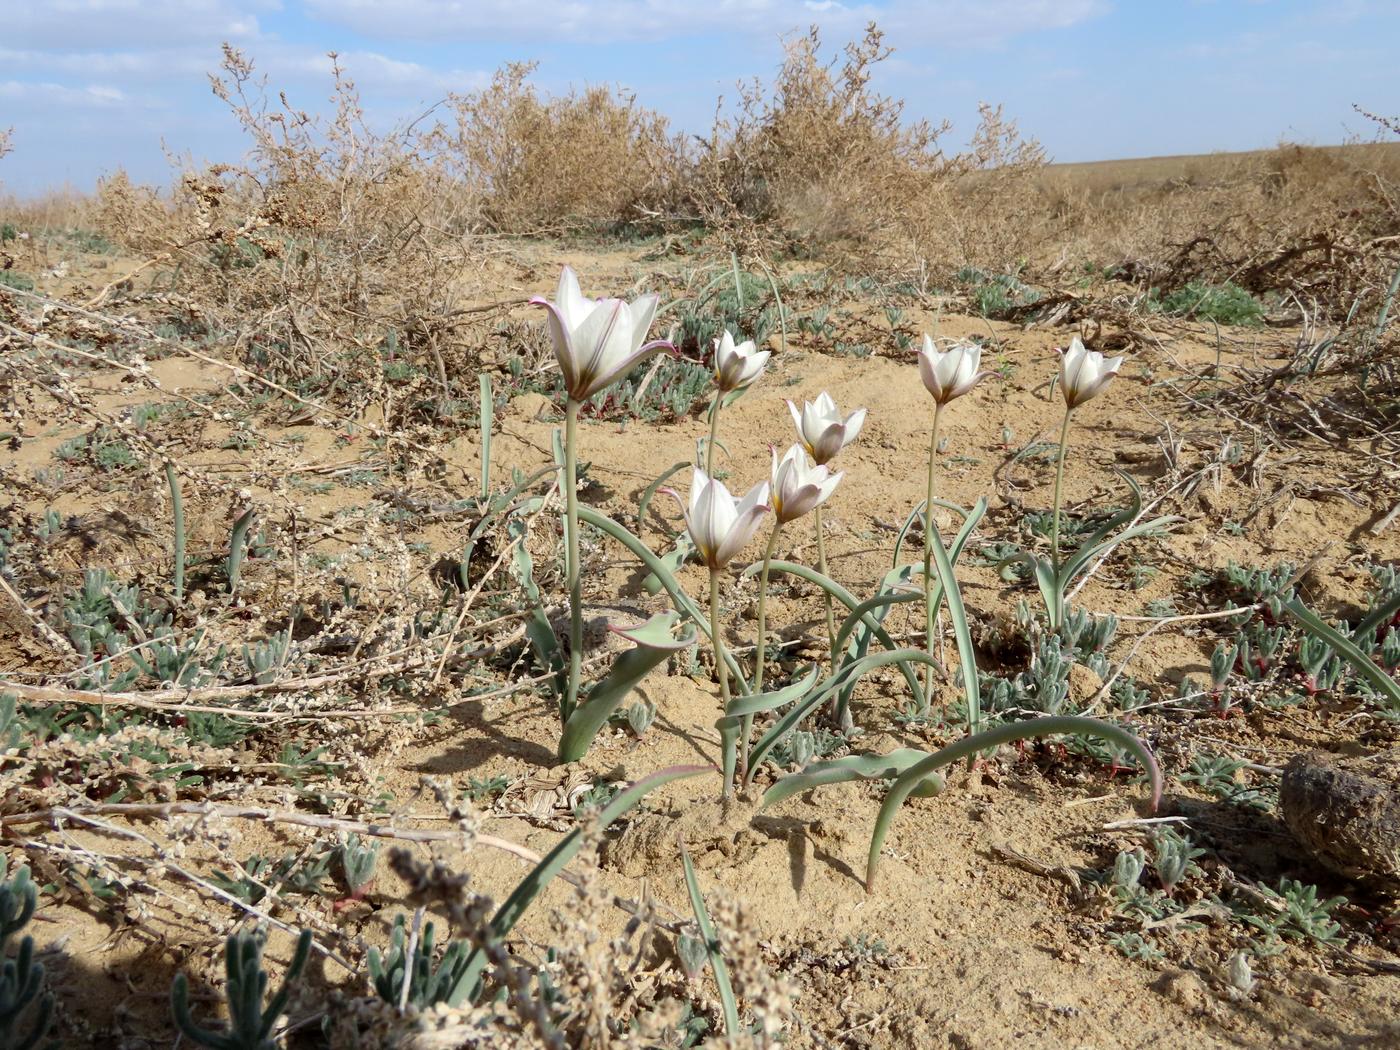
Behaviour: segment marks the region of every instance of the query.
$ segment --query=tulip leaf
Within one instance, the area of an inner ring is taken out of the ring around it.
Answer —
[[[845,652],[848,646],[857,656],[865,654],[855,648],[859,640],[853,642],[851,637],[856,628],[862,625],[865,614],[871,614],[882,620],[890,605],[923,600],[923,593],[909,584],[910,589],[897,590],[887,587],[891,578],[900,573],[899,579],[909,580],[913,566],[905,565],[886,575],[886,583],[878,594],[857,604],[842,623],[837,633],[836,646],[838,651]]]
[[[846,589],[815,569],[796,563],[774,560],[769,563],[770,572],[784,572],[806,580],[820,587],[850,610],[854,610],[859,603]],[[860,620],[888,650],[895,651],[898,647],[873,614],[867,611]],[[907,665],[901,665],[901,670],[915,696],[921,695],[917,677]],[[745,569],[741,575],[748,576],[762,569],[763,562],[757,562]]]
[[[1160,800],[1163,783],[1160,771],[1151,752],[1139,738],[1120,726],[1102,720],[1080,716],[1047,716],[1014,723],[1006,723],[962,739],[908,766],[895,780],[882,803],[875,825],[868,855],[866,879],[867,893],[872,889],[883,844],[900,806],[933,773],[945,766],[983,751],[1015,740],[1062,734],[1103,738],[1133,754],[1144,766],[1150,781],[1154,811]]]
[[[494,417],[494,397],[491,376],[483,371],[479,376],[479,425],[481,437],[480,470],[480,494],[483,501],[488,500],[491,492],[491,435]],[[447,406],[444,402],[441,406],[441,412],[447,412]]]
[[[804,695],[810,690],[819,672],[819,666],[813,665],[803,677],[781,689],[732,699],[726,712],[716,724],[720,728],[741,725],[744,718],[763,712],[775,710]]]
[[[917,762],[928,756],[928,752],[919,749],[905,748],[882,755],[853,755],[826,762],[810,764],[800,772],[783,777],[770,787],[761,799],[760,809],[777,804],[795,795],[822,786],[858,780],[886,780],[896,778]],[[923,797],[930,797],[942,791],[945,785],[944,777],[934,772],[913,794]]]
[[[654,616],[638,627],[626,629],[610,627],[614,632],[634,642],[636,647],[621,654],[615,661],[607,676],[595,682],[586,697],[572,712],[565,723],[558,749],[560,761],[567,763],[583,759],[593,741],[611,716],[646,675],[675,652],[695,643],[696,635],[693,624],[680,639],[672,634],[680,614],[669,612]]]
[[[530,871],[496,912],[489,924],[489,939],[497,944],[508,935],[523,913],[544,888],[577,855],[584,843],[584,829],[580,826],[570,832]],[[624,788],[598,813],[597,824],[604,828],[637,805],[646,795],[657,788],[674,781],[714,771],[713,765],[685,765],[665,768]],[[450,1007],[461,1007],[464,1003],[476,1001],[481,991],[481,975],[487,961],[486,953],[481,946],[471,952],[445,1000]]]
[[[679,846],[687,889],[697,926],[705,947],[706,955],[714,975],[722,1007],[725,1027],[724,1034],[730,1039],[737,1039],[741,1032],[736,998],[722,949],[708,912],[693,864],[682,840]]]
[[[679,472],[691,467],[689,460],[675,463],[664,471],[645,488],[638,502],[637,519],[637,537],[642,538],[644,531],[647,512],[660,487],[670,478]]]
[[[981,718],[980,687],[976,656],[972,641],[970,627],[952,562],[930,515],[927,526],[929,546],[942,584],[942,599],[948,610],[954,632],[961,667],[969,730],[973,735],[979,731]],[[968,522],[974,522],[980,515],[969,517]],[[979,507],[985,508],[985,503],[979,501]]]
[[[902,566],[897,565],[885,575],[876,597],[857,605],[843,623],[837,634],[836,651],[845,654],[844,659],[860,659],[868,653],[871,631],[862,624],[866,613],[871,614],[878,623],[882,623],[890,604],[923,599],[922,589],[903,591],[897,590],[919,567],[912,564]],[[980,499],[970,511],[942,501],[935,501],[936,505],[943,506],[963,516],[964,520],[949,549],[949,561],[955,565],[974,529],[986,512],[986,499]],[[838,699],[838,715],[847,709],[853,690],[853,685],[844,689]],[[931,591],[931,602],[936,607],[942,600],[942,584],[935,578]],[[926,703],[922,688],[917,685],[917,678],[906,675],[915,697],[922,704]],[[861,629],[848,649],[847,639],[859,624]]]
[[[866,657],[861,660],[844,665],[801,698],[799,702],[785,711],[754,745],[750,756],[749,777],[772,748],[819,708],[833,692],[851,684],[869,671],[893,664],[900,665],[906,671],[910,663],[920,663],[937,667],[937,660],[921,650],[897,649]]]
[[[507,522],[507,534],[516,543],[510,571],[520,586],[529,605],[524,624],[526,636],[541,667],[551,674],[550,687],[561,704],[561,718],[568,719],[571,713],[562,709],[567,685],[567,667],[555,631],[544,610],[538,588],[533,576],[533,561],[525,541],[528,529],[527,520],[513,515]]]
[[[668,654],[682,650],[695,643],[695,635],[693,629],[679,639],[673,632],[680,615],[673,612],[655,614],[643,623],[632,627],[621,627],[609,624],[609,630],[641,647],[663,651]]]
[[[902,548],[909,532],[915,523],[921,519],[927,500],[920,502],[912,511],[897,534],[894,549],[893,564],[897,566],[902,554]],[[982,511],[978,510],[976,506],[970,511],[950,502],[935,499],[934,504],[966,519],[972,514],[976,514],[979,518],[985,511],[986,501],[984,497],[978,501],[982,506]]]
[[[660,557],[661,561],[673,574],[683,567],[696,550],[688,532],[683,531],[676,538],[672,549]],[[642,580],[642,587],[649,594],[654,595],[662,589],[662,582],[654,573],[650,573]]]
[[[1368,656],[1348,637],[1328,624],[1294,598],[1282,603],[1282,608],[1302,625],[1307,632],[1327,644],[1379,693],[1387,699],[1392,708],[1400,708],[1400,685]]]
[[[1130,489],[1130,501],[1129,506],[1113,515],[1079,546],[1081,550],[1096,545],[1118,527],[1134,519],[1140,514],[1142,507],[1142,494],[1140,486],[1132,476],[1121,470],[1113,468],[1115,472],[1123,479]]]
[[[1389,600],[1384,602],[1378,606],[1360,622],[1352,633],[1353,638],[1365,637],[1369,632],[1379,629],[1382,624],[1390,622],[1400,610],[1400,591]]]
[[[1095,544],[1085,543],[1061,566],[1059,579],[1061,590],[1067,590],[1074,579],[1094,557],[1111,550],[1126,541],[1183,520],[1177,516],[1160,516],[1127,529]]]
[[[753,384],[737,388],[726,393],[722,396],[721,407],[726,409],[743,397],[751,388]],[[714,410],[713,406],[716,400],[720,400],[720,396],[717,392],[715,399],[712,399],[710,413],[712,414]],[[718,447],[724,448],[723,444],[716,442]],[[727,449],[725,449],[726,455],[728,455]]]
[[[616,540],[639,558],[647,569],[656,576],[669,595],[676,610],[692,621],[708,639],[710,631],[709,618],[684,592],[670,569],[643,542],[621,525],[590,507],[580,504],[579,519]],[[743,672],[734,656],[724,647],[725,661],[730,670],[732,687],[746,694],[748,689]]]
[[[890,570],[882,581],[879,593],[873,598],[859,604],[847,617],[837,635],[833,650],[842,654],[842,662],[863,659],[868,653],[873,633],[862,622],[866,614],[872,615],[881,626],[892,604],[922,598],[919,590],[905,591],[898,588],[907,587],[913,571],[913,566],[903,566]],[[847,724],[847,714],[854,687],[852,683],[842,689],[838,697],[836,713],[838,724]],[[858,627],[858,632],[848,645],[849,632]]]

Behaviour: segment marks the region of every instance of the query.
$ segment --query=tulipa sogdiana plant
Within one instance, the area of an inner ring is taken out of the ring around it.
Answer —
[[[688,506],[682,502],[682,510],[691,540],[709,570],[710,639],[714,650],[716,671],[724,715],[728,715],[731,702],[727,661],[720,620],[719,588],[721,572],[755,536],[768,512],[769,481],[758,482],[741,500],[736,500],[722,483],[695,467]],[[724,797],[732,797],[737,758],[736,732],[722,732]]]
[[[564,476],[562,482],[566,507],[566,575],[570,598],[570,645],[566,692],[560,709],[566,721],[576,705],[581,675],[583,635],[577,488],[577,422],[580,403],[626,376],[639,363],[657,352],[674,349],[667,340],[644,342],[657,309],[658,296],[645,295],[630,303],[616,298],[593,300],[583,296],[572,268],[563,267],[554,302],[535,296],[529,302],[546,308],[555,355],[563,376],[567,397],[564,443]]]
[[[1057,632],[1065,621],[1068,590],[1074,579],[1088,568],[1094,558],[1103,555],[1126,540],[1155,531],[1181,520],[1171,515],[1140,522],[1142,510],[1141,492],[1136,482],[1128,475],[1118,472],[1131,489],[1131,506],[1111,517],[1067,558],[1061,557],[1060,542],[1064,469],[1071,420],[1076,408],[1101,393],[1111,381],[1121,365],[1122,357],[1106,358],[1100,353],[1087,350],[1076,336],[1068,349],[1062,352],[1059,380],[1066,407],[1061,431],[1053,499],[1051,550],[1048,558],[1039,558],[1029,552],[1021,551],[1002,561],[1001,568],[1014,561],[1023,562],[1031,569],[1046,608],[1048,628]],[[1113,531],[1126,525],[1122,532]]]
[[[771,355],[771,351],[756,351],[753,340],[746,340],[736,345],[730,332],[726,329],[719,338],[715,339],[714,368],[715,395],[710,412],[710,430],[705,455],[705,470],[708,476],[714,476],[714,458],[717,441],[719,416],[722,407],[734,400],[762,376]]]
[[[757,618],[757,637],[753,692],[762,692],[766,654],[766,606],[769,572],[774,551],[783,526],[819,508],[832,494],[842,478],[844,473],[831,474],[826,465],[808,466],[806,454],[801,445],[793,444],[780,460],[775,448],[772,452],[771,501],[775,519],[766,549],[760,579]],[[743,731],[745,748],[750,734],[752,719],[750,715]]]
[[[927,650],[933,656],[937,637],[936,620],[934,545],[942,543],[932,515],[935,504],[936,471],[941,415],[947,404],[969,392],[983,379],[993,373],[980,371],[981,346],[971,343],[959,343],[944,351],[938,350],[933,339],[925,333],[918,360],[921,379],[935,403],[927,467],[927,485],[924,512],[925,537],[923,567]],[[934,690],[934,668],[930,665],[926,671],[924,695],[918,713],[927,712]],[[951,581],[941,580],[945,593]],[[978,728],[974,723],[968,728],[975,733]]]
[[[926,797],[945,789],[940,770],[955,762],[1015,740],[1062,734],[1101,738],[1135,756],[1149,777],[1154,808],[1160,799],[1163,778],[1148,747],[1130,731],[1112,723],[1081,716],[1051,716],[1004,724],[980,731],[974,728],[968,736],[932,754],[904,748],[885,755],[852,755],[809,766],[776,782],[761,799],[764,807],[819,786],[857,780],[890,780],[872,835],[868,856],[866,879],[867,890],[872,889],[884,841],[902,804],[909,796]],[[753,749],[755,764],[768,754],[776,743],[792,732],[825,697],[868,671],[883,666],[920,662],[933,665],[932,654],[904,649],[868,656],[843,666],[839,673],[811,688],[805,681],[794,684],[788,693],[758,694],[736,702],[735,713],[776,709],[794,699]],[[972,652],[970,625],[953,569],[953,560],[986,505],[980,500],[955,540],[951,553],[940,544],[934,550],[943,587],[941,601],[946,603],[959,649],[970,728],[978,725],[980,705],[979,676]]]
[[[1104,390],[1118,372],[1123,360],[1122,356],[1107,358],[1100,352],[1087,350],[1077,334],[1067,349],[1061,351],[1059,381],[1066,408],[1061,430],[1053,499],[1054,503],[1052,522],[1051,559],[1057,573],[1060,562],[1059,541],[1061,526],[1062,487],[1070,424],[1075,408],[1095,397]]]
[[[814,402],[805,402],[800,411],[790,399],[787,403],[802,445],[818,466],[827,466],[843,448],[855,440],[863,427],[868,410],[860,407],[843,420],[834,401],[824,390]],[[829,577],[825,552],[823,514],[820,504],[815,508],[814,519],[818,556],[818,568],[823,577]],[[830,593],[823,593],[831,664],[835,670],[838,655],[835,647],[836,629],[832,599]]]

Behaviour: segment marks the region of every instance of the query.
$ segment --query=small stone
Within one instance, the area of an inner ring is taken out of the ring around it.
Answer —
[[[1280,807],[1283,820],[1297,839],[1319,863],[1336,873],[1386,889],[1400,888],[1400,746],[1383,752],[1345,758],[1317,750],[1296,756],[1287,765],[1281,782]]]
[[[1170,971],[1162,976],[1154,986],[1157,990],[1192,1013],[1200,1013],[1206,1011],[1209,1000],[1207,988],[1198,976],[1186,971]]]
[[[549,398],[539,392],[525,392],[511,399],[510,404],[510,410],[512,414],[530,421],[534,421],[545,417],[553,411],[553,405]]]
[[[1095,695],[1103,684],[1103,679],[1090,668],[1081,663],[1076,663],[1070,668],[1069,681],[1071,696],[1078,700],[1086,700]]]

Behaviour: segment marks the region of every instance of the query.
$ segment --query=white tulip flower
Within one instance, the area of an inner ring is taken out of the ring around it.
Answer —
[[[622,378],[649,355],[674,347],[664,339],[642,344],[655,316],[659,298],[656,294],[644,295],[630,303],[614,298],[591,300],[582,295],[576,276],[570,267],[565,266],[561,274],[554,303],[539,295],[530,299],[530,304],[544,306],[549,312],[550,332],[569,398],[575,401],[583,401]]]
[[[931,337],[924,334],[922,348],[919,352],[919,368],[922,382],[937,404],[943,405],[967,393],[979,382],[993,373],[980,371],[981,347],[974,343],[959,343],[944,351],[939,351]]]
[[[759,482],[740,500],[736,500],[721,482],[710,477],[698,467],[694,468],[688,508],[682,507],[688,531],[692,541],[708,567],[715,569],[723,568],[754,538],[768,510],[769,482]]]
[[[808,466],[806,453],[800,444],[793,444],[780,461],[775,447],[772,451],[772,471],[771,494],[772,507],[779,524],[785,524],[809,513],[828,499],[843,477],[843,473],[831,474],[826,465]]]
[[[760,378],[771,355],[770,351],[756,352],[754,341],[747,340],[736,345],[730,332],[726,329],[719,338],[715,340],[714,372],[716,385],[723,394],[747,387]]]
[[[787,402],[803,446],[818,465],[825,465],[847,445],[854,441],[862,429],[866,416],[866,408],[859,408],[843,421],[840,416],[835,403],[828,393],[822,392],[815,403],[805,402],[800,412],[792,400]]]
[[[1105,358],[1101,352],[1087,350],[1078,336],[1074,336],[1068,349],[1061,350],[1060,373],[1060,386],[1067,408],[1071,410],[1097,396],[1109,384],[1121,367],[1124,356]]]

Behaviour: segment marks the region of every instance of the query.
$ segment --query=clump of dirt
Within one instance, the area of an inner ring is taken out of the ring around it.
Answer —
[[[1338,756],[1315,750],[1293,757],[1283,775],[1280,798],[1282,816],[1290,829],[1317,860],[1339,875],[1400,891],[1400,748],[1374,754]]]

